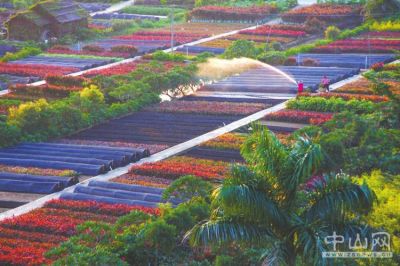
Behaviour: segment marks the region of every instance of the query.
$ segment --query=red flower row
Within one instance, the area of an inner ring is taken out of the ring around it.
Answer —
[[[395,51],[396,50],[400,50],[400,40],[394,40],[372,39],[347,39],[343,40],[339,40],[331,43],[327,45],[320,46],[314,49],[314,52],[373,52],[378,52],[382,53]]]
[[[182,176],[187,175],[194,175],[206,179],[223,179],[227,173],[229,164],[224,162],[208,160],[203,160],[196,158],[187,157],[181,156],[182,157],[177,157],[167,160],[159,162],[153,163],[146,163],[138,166],[134,166],[130,169],[130,173],[138,175],[152,176],[156,177],[160,177],[172,179],[176,179]]]
[[[237,133],[228,133],[219,137],[206,142],[202,144],[201,145],[201,146],[208,147],[216,149],[227,149],[240,150],[240,149],[246,138],[245,136]]]
[[[307,18],[312,17],[316,17],[321,20],[336,22],[339,22],[338,19],[345,20],[357,18],[361,17],[360,13],[362,8],[360,5],[350,5],[328,4],[315,4],[313,5],[291,10],[287,12],[282,15],[282,20],[290,22],[304,22]]]
[[[134,210],[137,210],[146,213],[154,215],[159,215],[158,209],[151,208],[138,206],[130,206],[122,204],[113,204],[113,205],[91,201],[83,201],[85,202],[77,201],[53,200],[46,203],[45,206],[46,208],[61,209],[65,209],[70,211],[85,212],[94,213],[103,215],[116,216],[120,216],[125,215]]]
[[[144,186],[161,188],[165,188],[169,186],[172,182],[172,180],[168,179],[146,176],[141,176],[133,174],[128,174],[116,178],[111,181],[114,182],[126,184],[134,184]]]
[[[115,39],[124,40],[148,41],[164,41],[167,46],[171,40],[171,34],[169,35],[156,35],[158,34],[152,35],[145,35],[134,34],[130,35],[125,35],[114,37]],[[188,43],[196,40],[200,38],[196,37],[191,37],[193,36],[184,37],[180,36],[178,32],[177,34],[174,34],[173,38],[174,42],[179,43]]]
[[[30,246],[21,246],[14,247],[4,246],[0,246],[0,263],[3,265],[27,265],[31,266],[35,265],[48,265],[52,262],[44,258],[43,254],[51,248],[45,248],[35,245],[34,247]]]
[[[35,76],[43,78],[50,74],[53,75],[62,75],[70,73],[79,71],[79,68],[69,67],[64,67],[51,65],[31,64],[18,64],[4,63],[0,63],[0,74],[11,74],[29,76]]]
[[[0,265],[42,265],[51,263],[51,261],[46,260],[43,255],[51,248],[66,240],[70,236],[74,234],[77,225],[87,221],[96,221],[113,222],[120,216],[128,213],[132,210],[137,210],[157,216],[160,212],[156,209],[141,207],[105,204],[93,202],[89,202],[58,200],[54,200],[49,202],[42,208],[20,216],[4,220],[0,224]]]
[[[333,115],[332,113],[325,113],[308,111],[290,110],[282,110],[265,116],[265,119],[271,120],[275,120],[291,122],[300,123],[305,123],[317,125],[324,123],[332,119]]]
[[[278,29],[270,26],[262,26],[252,30],[243,30],[238,33],[252,35],[265,35],[270,36],[268,35],[277,36],[298,37],[306,36],[306,32],[301,30],[300,30]]]
[[[329,93],[319,93],[315,95],[308,93],[303,93],[298,96],[303,97],[309,97],[316,96],[320,97],[327,98],[327,99],[336,97],[337,98],[341,98],[345,100],[349,100],[353,99],[360,100],[365,100],[375,102],[382,102],[390,100],[385,96],[369,95],[360,94],[348,93],[335,93],[331,92]]]
[[[47,50],[47,53],[57,54],[61,54],[80,55],[88,55],[106,57],[112,57],[129,58],[131,55],[132,54],[120,52],[106,51],[99,52],[87,51],[80,51],[60,49],[52,49],[54,48]]]
[[[135,62],[123,63],[125,64],[120,64],[110,67],[98,70],[92,70],[84,74],[86,77],[91,76],[101,75],[103,76],[122,75],[127,74],[133,71],[138,67],[139,61],[133,61]]]
[[[238,115],[247,115],[255,113],[268,107],[264,104],[258,103],[241,103],[219,102],[197,101],[170,101],[168,102],[163,102],[154,106],[151,106],[146,109],[160,112],[183,113],[194,113],[215,114]]]
[[[190,13],[189,16],[193,18],[200,19],[223,20],[251,20],[253,21],[259,19],[264,19],[268,15],[277,12],[277,8],[273,6],[269,5],[261,5],[263,6],[240,7],[218,6],[205,6],[193,9]]]
[[[58,97],[65,97],[69,96],[70,93],[74,91],[78,91],[82,90],[82,87],[73,87],[57,86],[48,84],[37,86],[31,86],[24,84],[16,84],[14,85],[9,87],[9,90],[13,93],[23,95],[29,94],[28,95],[44,96],[44,95],[57,98]]]
[[[133,62],[132,62],[121,64],[99,70],[92,70],[84,74],[84,76],[89,77],[100,75],[104,76],[121,75],[128,74],[132,72],[141,64],[143,64],[147,62],[145,61],[135,61]],[[171,62],[164,62],[163,65],[164,70],[168,70],[178,65],[179,65],[179,63]]]

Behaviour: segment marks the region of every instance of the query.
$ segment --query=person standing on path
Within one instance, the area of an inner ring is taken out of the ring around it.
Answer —
[[[297,83],[298,87],[298,94],[301,94],[304,90],[304,84],[300,79]]]
[[[322,80],[321,83],[322,87],[324,88],[326,92],[329,92],[329,85],[330,81],[327,77],[326,75],[325,75]]]

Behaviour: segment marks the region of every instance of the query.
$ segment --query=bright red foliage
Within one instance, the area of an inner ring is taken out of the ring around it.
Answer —
[[[238,33],[252,35],[267,35],[278,36],[297,37],[301,37],[306,35],[306,32],[303,30],[282,29],[279,28],[279,27],[264,25],[266,26],[261,26],[255,29],[251,30],[243,30]]]
[[[55,75],[62,75],[70,73],[79,71],[79,68],[69,67],[63,67],[51,65],[29,64],[18,64],[4,63],[0,63],[0,74],[11,74],[29,76],[35,76],[43,78],[50,74]]]
[[[130,169],[130,173],[141,175],[158,177],[162,177],[172,179],[176,179],[182,176],[187,175],[194,175],[206,179],[223,179],[228,172],[229,164],[225,162],[201,159],[182,156],[178,156],[164,161],[153,163],[146,163],[138,166],[134,166]]]
[[[323,45],[313,49],[314,52],[325,53],[338,53],[343,52],[347,53],[356,52],[362,52],[369,53],[367,52],[384,53],[392,53],[393,51],[400,50],[400,40],[395,40],[373,39],[347,39],[343,40],[338,40],[331,43],[327,45]]]
[[[156,209],[136,206],[129,206],[118,204],[114,205],[94,202],[69,201],[65,200],[53,200],[45,204],[43,208],[35,210],[23,215],[5,220],[0,223],[0,265],[38,265],[49,264],[52,262],[44,258],[43,254],[65,240],[76,232],[76,226],[87,221],[91,221],[114,222],[118,217],[126,214],[133,210],[137,210],[148,213],[152,215],[158,215],[160,210]]]

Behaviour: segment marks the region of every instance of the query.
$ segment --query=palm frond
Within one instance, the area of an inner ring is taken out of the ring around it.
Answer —
[[[277,204],[273,201],[264,193],[246,185],[237,185],[235,186],[223,186],[218,189],[218,193],[216,196],[216,200],[220,203],[226,214],[233,216],[236,215],[244,217],[245,220],[251,220],[261,222],[267,224],[272,224],[276,226],[286,226],[287,222],[286,216],[281,211]]]
[[[276,242],[271,248],[267,249],[267,251],[262,255],[263,263],[262,261],[262,266],[276,266],[291,265],[291,258],[295,258],[295,254],[291,253],[287,248],[284,243],[280,242]]]
[[[322,252],[327,251],[326,245],[323,240],[323,235],[321,235],[319,231],[313,230],[313,227],[307,226],[302,228],[297,232],[297,239],[296,248],[298,252],[306,263],[306,265],[326,265],[326,261],[322,257]]]
[[[282,166],[285,162],[288,155],[286,148],[277,138],[274,134],[265,127],[255,124],[253,124],[253,133],[247,138],[242,147],[241,151],[242,157],[246,160],[248,164],[252,166],[257,173],[263,174],[267,174],[275,177],[279,176],[282,170]]]
[[[333,217],[329,214],[336,213],[344,213],[349,210],[353,213],[366,213],[370,211],[376,198],[374,193],[370,189],[367,184],[360,185],[352,183],[348,176],[338,175],[332,176],[326,175],[323,180],[315,184],[315,191],[310,194],[312,205],[305,213],[305,217],[307,220],[320,219],[325,219],[328,217]],[[339,220],[341,217],[337,217]]]
[[[250,223],[248,224],[244,224],[224,219],[216,219],[218,220],[207,221],[201,224],[196,225],[188,232],[184,235],[184,240],[190,240],[191,244],[195,246],[206,245],[212,243],[220,243],[232,241],[248,241],[254,243],[274,238],[273,232],[268,229],[259,227],[259,226]]]
[[[293,148],[290,153],[289,160],[294,164],[294,168],[292,173],[282,180],[287,188],[291,190],[296,188],[301,183],[310,178],[313,173],[318,169],[321,164],[323,160],[323,153],[320,145],[312,142],[310,139],[303,137],[299,137]]]

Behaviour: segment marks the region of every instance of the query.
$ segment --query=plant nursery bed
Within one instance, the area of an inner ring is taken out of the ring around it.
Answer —
[[[240,119],[243,116],[223,116],[192,114],[148,112],[142,111],[122,118],[113,120],[109,122],[81,132],[70,137],[69,139],[74,139],[85,140],[129,142],[144,144],[174,145],[193,138],[208,132],[224,125]]]
[[[76,226],[88,221],[94,221],[112,223],[116,221],[120,216],[128,214],[131,210],[136,210],[147,213],[151,215],[159,215],[158,209],[135,206],[131,206],[119,204],[110,204],[98,203],[91,201],[81,201],[53,200],[48,202],[41,208],[22,215],[4,220],[0,222],[0,265],[35,265],[51,264],[52,260],[44,257],[45,252],[65,241],[76,233]]]

